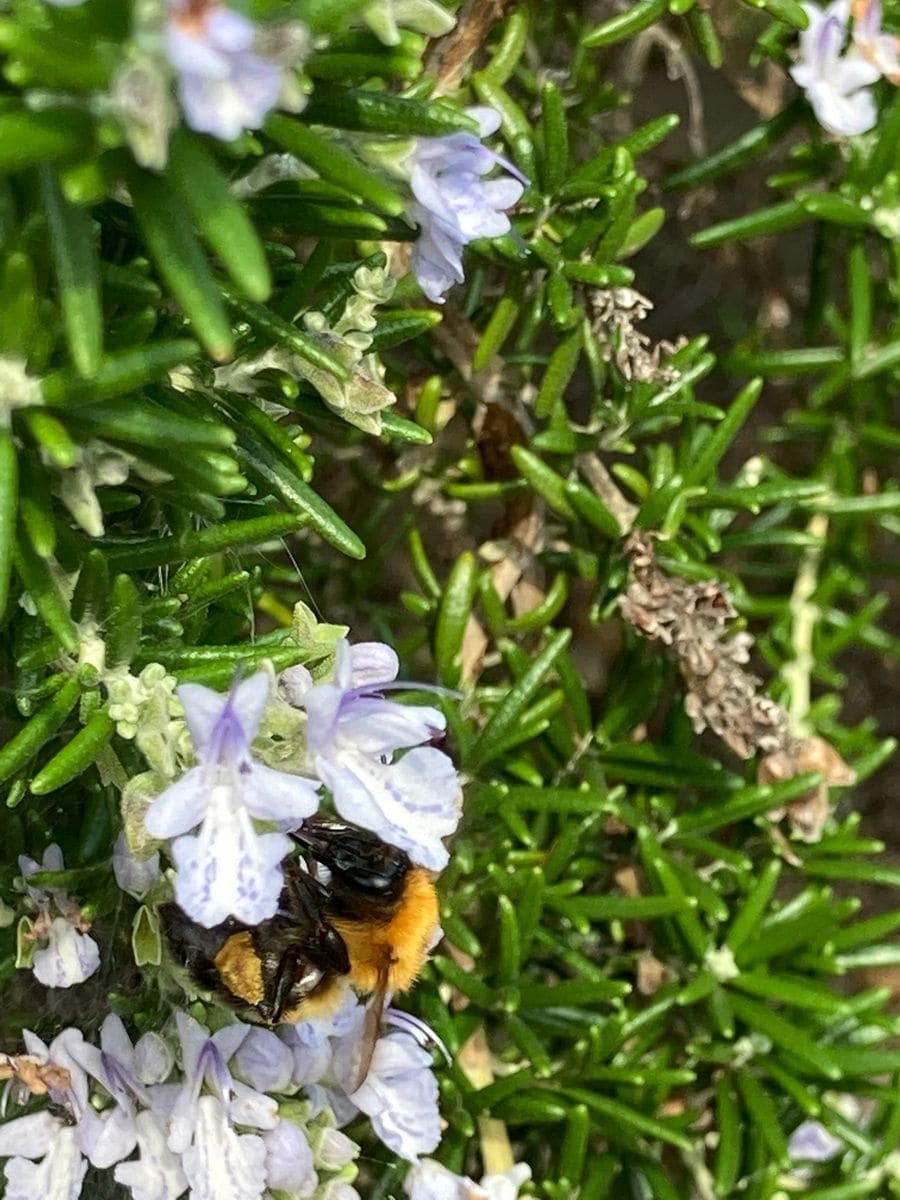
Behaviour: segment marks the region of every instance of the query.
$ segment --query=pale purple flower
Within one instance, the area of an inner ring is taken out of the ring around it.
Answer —
[[[318,1178],[314,1167],[313,1154],[304,1131],[289,1120],[281,1119],[275,1129],[263,1135],[266,1159],[266,1180],[269,1187],[289,1193],[298,1200],[305,1200],[313,1194],[318,1184]]]
[[[161,1117],[151,1110],[142,1110],[135,1118],[136,1138],[139,1158],[117,1164],[114,1169],[115,1181],[131,1189],[133,1200],[175,1200],[183,1194],[188,1185],[180,1160],[169,1148],[166,1142],[166,1131]]]
[[[49,988],[68,988],[82,983],[96,971],[100,964],[100,954],[96,941],[85,932],[90,925],[83,920],[81,910],[64,889],[34,887],[27,882],[38,871],[60,871],[64,869],[63,855],[58,845],[52,844],[45,850],[41,864],[26,856],[19,856],[18,863],[28,897],[38,911],[32,927],[32,938],[44,944],[32,954],[32,971],[38,982]],[[52,916],[54,908],[59,915]]]
[[[120,889],[140,900],[147,894],[160,877],[160,864],[159,853],[155,852],[148,857],[139,860],[131,850],[124,830],[119,835],[114,846],[112,862],[114,876]]]
[[[205,1095],[198,1099],[193,1140],[182,1155],[183,1169],[191,1189],[191,1200],[260,1200],[266,1189],[266,1152],[264,1140],[256,1134],[240,1134],[233,1128],[224,1103],[217,1096]]]
[[[413,861],[433,871],[441,871],[450,857],[441,840],[454,832],[459,821],[461,792],[458,776],[450,758],[439,750],[423,744],[443,734],[446,724],[443,714],[434,707],[402,705],[384,698],[383,691],[414,686],[396,682],[398,663],[391,650],[375,642],[352,647],[343,639],[337,643],[334,681],[315,686],[295,668],[282,689],[305,707],[308,716],[307,741],[320,779],[331,791],[337,811],[344,819],[376,833],[381,839],[406,851]],[[395,759],[396,752],[405,748],[408,752]]]
[[[75,7],[80,5],[86,1],[84,0],[46,0],[46,2],[56,7]]]
[[[34,1119],[27,1132],[23,1129],[18,1130],[23,1142],[16,1148],[16,1156],[8,1159],[4,1168],[6,1181],[5,1200],[75,1200],[80,1196],[82,1184],[88,1165],[77,1146],[76,1131],[45,1112],[32,1115]],[[3,1134],[5,1130],[0,1130],[0,1155],[13,1152],[4,1148],[9,1144]],[[20,1121],[32,1120],[24,1116]]]
[[[531,1171],[527,1164],[516,1164],[506,1172],[484,1176],[478,1185],[471,1178],[458,1175],[434,1160],[426,1158],[415,1162],[404,1180],[404,1189],[410,1200],[516,1200],[521,1186],[531,1178]]]
[[[281,862],[293,847],[289,838],[281,832],[256,833],[252,818],[296,825],[317,810],[318,796],[313,781],[284,773],[252,760],[249,752],[268,697],[269,677],[263,671],[235,685],[226,697],[200,685],[184,685],[177,690],[200,762],[153,801],[145,818],[146,829],[156,838],[175,838],[171,853],[177,868],[174,896],[183,910],[197,922],[209,928],[232,916],[252,926],[275,914],[283,884]],[[187,834],[200,824],[198,836]]]
[[[882,7],[881,0],[853,0],[852,11],[854,17],[853,38],[854,43],[864,56],[880,73],[895,85],[900,83],[900,41],[896,36],[882,32]]]
[[[238,1154],[238,1149],[226,1136],[224,1128],[232,1123],[262,1130],[274,1129],[278,1121],[277,1102],[233,1077],[227,1065],[250,1031],[250,1027],[239,1023],[230,1024],[212,1034],[186,1013],[178,1012],[175,1018],[181,1045],[184,1078],[177,1097],[168,1114],[168,1146],[174,1153],[186,1154],[198,1135],[198,1099],[205,1088],[209,1089],[218,1106],[206,1106],[201,1140],[219,1136]],[[193,1161],[196,1174],[205,1155],[204,1149]],[[185,1159],[185,1171],[191,1175]]]
[[[844,1147],[844,1143],[832,1134],[819,1121],[809,1120],[801,1123],[793,1132],[789,1140],[788,1149],[792,1161],[802,1161],[825,1162],[835,1157]]]
[[[88,1164],[83,1152],[86,1122],[96,1118],[88,1103],[88,1083],[86,1074],[72,1057],[70,1052],[72,1045],[82,1040],[79,1030],[66,1029],[49,1046],[28,1030],[22,1031],[26,1053],[42,1066],[48,1065],[58,1069],[59,1086],[50,1085],[49,1094],[58,1111],[47,1109],[20,1117],[0,1125],[0,1157],[7,1159],[3,1169],[6,1179],[5,1200],[77,1200]]]
[[[324,1170],[336,1172],[340,1170],[358,1157],[360,1149],[355,1142],[340,1130],[329,1127],[325,1127],[320,1131],[318,1139],[314,1147],[315,1164]]]
[[[420,1155],[432,1152],[440,1142],[441,1128],[438,1104],[438,1085],[431,1068],[431,1055],[405,1032],[392,1031],[378,1040],[369,1070],[361,1086],[347,1096],[353,1106],[369,1117],[373,1130],[388,1149],[403,1158],[413,1161]],[[335,1063],[338,1079],[352,1079],[357,1069],[357,1045],[352,1041],[337,1050]]]
[[[809,23],[808,28],[801,33],[798,59],[790,69],[791,76],[804,91],[820,124],[829,132],[838,135],[855,135],[871,129],[877,120],[877,111],[869,86],[879,78],[880,72],[854,44],[841,54],[847,39],[851,0],[834,0],[825,10],[812,3],[803,4]]]
[[[238,1071],[243,1079],[260,1092],[285,1093],[291,1084],[294,1070],[294,1057],[291,1050],[273,1030],[255,1027],[249,1030],[236,1053],[234,1061]]]
[[[66,988],[78,985],[94,974],[100,964],[100,953],[96,942],[88,934],[80,932],[64,917],[55,917],[44,931],[48,944],[34,952],[32,963],[33,974],[39,983],[49,988]]]
[[[168,1078],[174,1064],[173,1055],[161,1038],[153,1033],[144,1034],[134,1046],[121,1020],[116,1014],[108,1014],[101,1027],[99,1048],[70,1033],[69,1053],[84,1071],[99,1083],[115,1103],[99,1114],[92,1113],[85,1121],[85,1134],[80,1145],[94,1167],[106,1168],[126,1158],[138,1145],[139,1133],[136,1123],[137,1105],[149,1106],[153,1103],[149,1086]]]
[[[427,298],[442,304],[446,292],[453,284],[463,282],[462,250],[472,240],[483,237],[496,237],[510,232],[510,222],[504,211],[517,203],[528,181],[513,165],[483,145],[481,139],[496,131],[500,124],[500,115],[490,107],[474,107],[466,110],[479,123],[480,137],[470,133],[419,139],[412,156],[410,182],[415,201],[408,213],[422,229],[411,256],[412,269]],[[488,180],[482,178],[498,164],[517,178],[506,175]]]
[[[257,129],[278,100],[282,86],[282,69],[254,50],[257,34],[257,27],[244,16],[216,0],[169,0],[170,13],[166,33],[167,57],[177,73],[179,98],[188,125],[196,131],[210,134],[227,141],[235,139],[246,129]]]
[[[360,1029],[363,1008],[349,988],[344,994],[340,1007],[331,1015],[281,1026],[277,1034],[293,1055],[293,1084],[304,1087],[317,1084],[329,1074],[334,1056],[334,1046],[336,1041]]]

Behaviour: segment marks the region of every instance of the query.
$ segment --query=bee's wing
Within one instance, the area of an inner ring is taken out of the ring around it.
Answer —
[[[385,964],[380,972],[377,985],[367,1005],[358,1058],[351,1082],[351,1093],[361,1087],[368,1075],[382,1024],[388,997],[389,964]]]

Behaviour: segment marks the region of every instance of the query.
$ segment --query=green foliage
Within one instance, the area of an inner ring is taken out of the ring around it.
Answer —
[[[406,662],[462,695],[442,700],[466,786],[465,819],[441,885],[445,939],[409,1002],[443,1038],[454,1060],[440,1069],[447,1166],[476,1173],[486,1117],[499,1119],[547,1200],[820,1197],[898,1195],[900,1023],[860,972],[898,963],[899,875],[836,792],[820,838],[805,842],[772,815],[822,782],[807,771],[770,783],[713,737],[698,741],[681,701],[688,685],[664,650],[621,618],[633,529],[658,533],[657,565],[669,579],[725,582],[740,628],[753,628],[769,695],[792,714],[798,735],[820,734],[865,781],[893,752],[873,721],[841,716],[846,678],[900,645],[879,623],[897,570],[898,204],[900,94],[886,89],[877,131],[840,143],[818,132],[802,99],[650,188],[645,164],[678,124],[667,112],[614,138],[607,115],[630,111],[611,81],[622,44],[662,21],[718,66],[717,6],[643,0],[588,28],[575,6],[519,2],[491,32],[453,101],[434,95],[420,34],[387,47],[356,20],[365,4],[308,0],[255,7],[305,21],[320,37],[303,70],[308,104],[228,146],[178,128],[160,170],[96,97],[107,90],[130,40],[129,4],[98,0],[69,11],[26,0],[2,7],[5,89],[0,102],[0,775],[3,897],[11,902],[16,855],[59,840],[108,947],[130,965],[132,916],[108,872],[122,786],[148,764],[111,700],[111,682],[150,670],[225,690],[236,670],[316,661],[317,649],[289,628],[292,605],[311,596],[325,618],[398,645]],[[700,274],[717,247],[808,230],[808,303],[777,345],[754,323],[721,350],[721,329],[655,348],[641,332],[643,298],[674,286],[652,263],[665,198],[769,171],[768,202],[694,232],[691,270]],[[392,166],[411,138],[472,129],[465,102],[498,110],[506,153],[531,180],[508,236],[475,245],[442,322],[408,276],[371,300],[414,236],[406,182]],[[17,985],[15,927],[0,930],[0,975],[11,996],[0,1025],[9,1050],[23,1025],[52,1033],[58,1017]],[[805,13],[795,0],[754,0],[757,55],[781,64]],[[805,1118],[820,1120],[846,1147],[803,1182],[787,1151],[790,1133]],[[108,975],[109,1004],[149,1028],[161,1005],[157,973],[149,966],[131,988]],[[253,192],[233,187],[267,156],[287,149],[310,170]],[[379,368],[368,373],[335,329],[362,299]],[[473,1079],[458,1052],[483,1030],[494,1079]],[[375,1150],[369,1195],[396,1195],[399,1180]],[[848,1118],[842,1094],[865,1102],[865,1122]]]

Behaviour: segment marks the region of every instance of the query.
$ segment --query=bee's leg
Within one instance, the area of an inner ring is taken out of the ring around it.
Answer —
[[[287,949],[272,970],[267,969],[273,965],[267,962],[264,972],[265,997],[259,1006],[260,1012],[269,1024],[276,1024],[281,1021],[285,1012],[296,1000],[291,996],[297,979],[299,956],[297,950]]]
[[[323,914],[330,897],[327,889],[315,879],[304,872],[288,870],[285,874],[285,888],[290,897],[292,906],[291,918],[298,924],[298,932],[302,931],[306,955],[313,964],[323,970],[332,970],[342,975],[350,973],[350,964],[346,946],[341,936]]]

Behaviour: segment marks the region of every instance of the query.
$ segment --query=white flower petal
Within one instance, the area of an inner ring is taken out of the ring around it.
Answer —
[[[466,115],[476,120],[479,126],[480,136],[483,138],[492,134],[500,128],[501,122],[501,115],[495,108],[486,106],[470,106],[465,110]]]
[[[105,1054],[113,1055],[125,1068],[130,1067],[134,1054],[134,1048],[123,1021],[116,1013],[110,1013],[105,1018],[100,1029],[100,1039],[102,1050]]]
[[[228,696],[199,684],[184,684],[176,688],[176,693],[183,706],[186,722],[195,746],[199,752],[205,750],[210,741],[215,727],[228,702]]]
[[[178,1011],[175,1015],[176,1024],[181,1048],[181,1061],[186,1083],[194,1080],[197,1073],[200,1056],[210,1037],[209,1031],[191,1016],[183,1011]]]
[[[207,773],[203,767],[197,765],[157,796],[150,806],[145,817],[145,827],[154,838],[167,839],[190,831],[202,821],[210,801],[211,790]]]
[[[260,1200],[266,1188],[266,1155],[263,1140],[256,1135],[239,1135],[230,1127],[223,1104],[215,1097],[202,1095],[197,1104],[197,1120],[194,1142],[182,1155],[183,1168],[191,1189],[191,1200]]]
[[[382,764],[348,750],[333,760],[317,758],[319,775],[332,792],[336,808],[343,818],[370,830],[389,843],[405,850],[416,863],[434,871],[441,871],[450,857],[441,839],[453,833],[459,821],[461,794],[458,777],[450,759],[437,749],[421,747],[411,751],[396,764]]]
[[[252,768],[243,779],[242,800],[251,815],[258,819],[265,820],[299,822],[314,814],[319,806],[318,781],[280,771],[259,763],[254,763]]]
[[[353,660],[350,644],[346,638],[340,638],[335,645],[335,663],[333,683],[342,690],[346,690],[352,687],[353,677]]]
[[[350,650],[352,669],[351,674],[352,686],[356,688],[394,681],[399,673],[399,659],[393,648],[385,644],[376,642],[363,642],[351,645]]]
[[[269,695],[271,684],[271,677],[265,672],[261,670],[236,686],[231,704],[245,733],[248,747],[256,736]]]
[[[313,1162],[313,1154],[304,1132],[290,1121],[281,1119],[275,1128],[264,1136],[266,1159],[266,1175],[268,1187],[285,1191],[300,1200],[306,1200],[316,1189],[318,1181]]]
[[[158,1118],[151,1111],[141,1111],[136,1118],[137,1141],[140,1157],[135,1160],[118,1164],[114,1171],[115,1181],[131,1189],[133,1200],[176,1200],[187,1189],[187,1182],[178,1157],[169,1150],[166,1143],[164,1130]]]
[[[151,1031],[142,1035],[135,1045],[133,1063],[136,1077],[143,1085],[152,1085],[161,1083],[167,1079],[174,1065],[174,1056],[167,1042],[155,1032]]]
[[[48,1151],[53,1140],[61,1125],[60,1121],[46,1109],[39,1112],[26,1115],[4,1123],[0,1127],[0,1158],[18,1155],[34,1159],[42,1158]]]
[[[413,1164],[404,1181],[403,1188],[410,1200],[487,1200],[486,1196],[471,1179],[456,1174],[435,1160],[424,1158]]]
[[[829,86],[817,83],[807,90],[807,96],[820,123],[827,131],[837,135],[851,136],[868,131],[874,126],[877,120],[877,112],[872,94],[867,90],[861,90],[849,96],[841,95]]]
[[[443,734],[446,728],[446,719],[443,713],[434,707],[421,705],[406,705],[376,697],[362,697],[347,704],[340,720],[340,744],[348,743],[364,754],[379,757],[392,754],[397,750],[417,746]]]
[[[293,1053],[285,1043],[274,1031],[261,1028],[253,1028],[247,1035],[236,1054],[236,1068],[247,1082],[259,1091],[277,1094],[285,1092],[291,1083],[294,1065]]]
[[[82,983],[96,971],[100,964],[99,948],[93,938],[76,930],[65,918],[57,917],[52,921],[49,932],[49,942],[47,946],[36,951],[33,957],[33,973],[38,982],[49,988],[67,988]]]
[[[49,1149],[41,1162],[31,1162],[19,1156],[7,1161],[4,1168],[7,1184],[4,1194],[4,1200],[77,1200],[88,1165],[76,1145],[75,1128],[60,1125]]]
[[[381,1038],[376,1046],[369,1072],[362,1086],[349,1097],[354,1105],[369,1116],[374,1132],[389,1149],[400,1157],[413,1161],[420,1155],[432,1153],[441,1140],[441,1125],[438,1104],[438,1084],[432,1072],[430,1056],[406,1033],[393,1032]]]
[[[493,1200],[517,1200],[518,1193],[523,1184],[531,1178],[532,1173],[530,1167],[524,1163],[517,1163],[503,1173],[485,1175],[480,1182],[481,1189]]]
[[[278,1105],[276,1100],[237,1080],[233,1080],[231,1087],[231,1100],[228,1106],[228,1116],[235,1125],[263,1130],[273,1130],[278,1122]]]
[[[862,54],[853,48],[840,58],[829,75],[829,80],[835,91],[848,96],[860,89],[875,83],[880,77],[880,72],[877,66],[865,58]]]
[[[130,1156],[138,1142],[133,1111],[115,1105],[100,1116],[88,1111],[93,1120],[86,1121],[83,1116],[78,1128],[80,1148],[94,1167],[106,1169]]]
[[[175,886],[176,901],[192,919],[209,928],[232,916],[249,925],[255,925],[272,916],[277,909],[283,881],[280,863],[292,848],[291,840],[281,833],[257,834],[245,809],[237,805],[229,787],[213,788],[213,798],[198,836],[178,838],[172,845],[172,855],[178,870]]]

